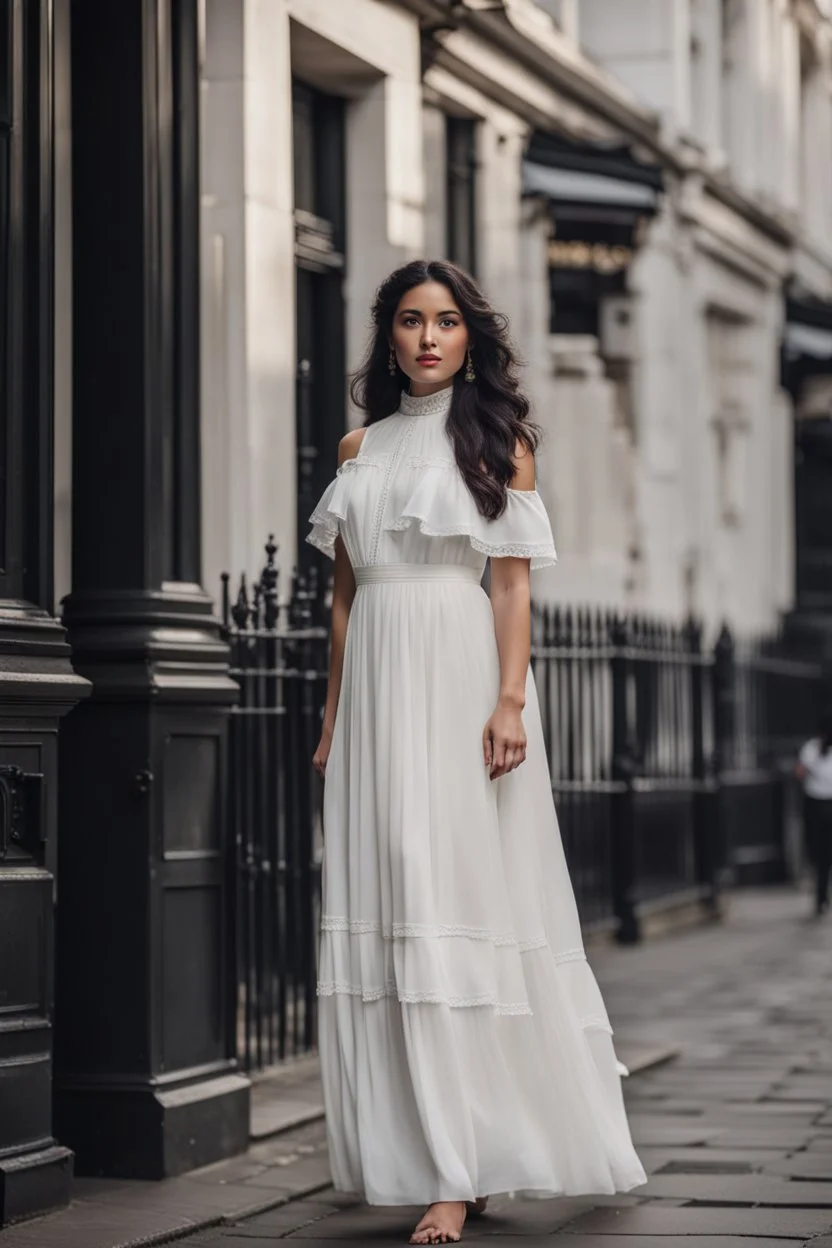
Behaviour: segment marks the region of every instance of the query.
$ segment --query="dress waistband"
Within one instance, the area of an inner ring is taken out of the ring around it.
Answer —
[[[475,568],[464,565],[440,564],[379,564],[354,567],[355,584],[359,587],[364,585],[391,582],[442,581],[458,581],[479,584],[481,580],[481,573]]]

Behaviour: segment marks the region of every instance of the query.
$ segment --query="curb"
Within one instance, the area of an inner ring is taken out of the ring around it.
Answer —
[[[161,1231],[148,1236],[127,1240],[113,1246],[113,1248],[149,1248],[188,1239],[204,1231],[237,1223],[331,1189],[332,1183],[328,1180],[301,1188],[289,1195],[265,1199],[228,1215],[213,1215],[194,1221],[190,1226],[182,1226],[166,1231]]]

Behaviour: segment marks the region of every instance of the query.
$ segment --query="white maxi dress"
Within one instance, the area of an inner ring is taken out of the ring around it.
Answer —
[[[342,464],[311,517],[308,541],[332,557],[339,532],[354,570],[357,588],[348,623],[342,683],[325,779],[323,893],[319,969],[319,1043],[332,1174],[336,1189],[359,1194],[372,1205],[426,1204],[511,1191],[556,1195],[626,1191],[646,1181],[628,1130],[608,1016],[585,954],[553,803],[535,685],[529,672],[523,718],[528,740],[526,760],[518,769],[492,782],[482,758],[482,732],[498,696],[500,669],[492,609],[480,583],[487,556],[527,557],[533,570],[557,561],[549,521],[538,492],[509,491],[506,512],[494,522],[482,518],[456,466],[445,425],[451,390],[421,399],[403,395],[399,412],[368,427],[357,457]]]

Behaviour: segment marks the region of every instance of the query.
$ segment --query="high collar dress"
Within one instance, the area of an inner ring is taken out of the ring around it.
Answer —
[[[509,490],[505,512],[493,522],[481,517],[456,465],[446,426],[452,390],[422,398],[403,395],[398,412],[368,427],[357,456],[342,465],[310,518],[309,542],[332,557],[339,533],[351,561],[357,586],[348,621],[342,681],[324,787],[324,866],[318,981],[320,1054],[333,1185],[378,1205],[421,1204],[513,1191],[557,1195],[626,1191],[646,1181],[629,1134],[608,1015],[586,957],[554,808],[535,683],[529,670],[523,714],[528,756],[519,768],[492,782],[483,760],[482,731],[498,699],[500,669],[492,606],[480,583],[487,557],[524,557],[534,570],[557,561],[550,524],[538,492]]]

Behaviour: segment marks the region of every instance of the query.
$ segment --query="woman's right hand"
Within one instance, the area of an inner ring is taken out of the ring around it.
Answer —
[[[325,775],[326,766],[331,748],[332,738],[332,729],[325,724],[322,729],[322,734],[317,748],[313,756],[312,763],[319,775],[323,778]]]

